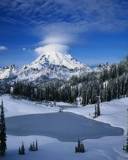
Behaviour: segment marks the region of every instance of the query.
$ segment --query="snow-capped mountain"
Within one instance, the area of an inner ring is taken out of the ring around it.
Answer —
[[[96,72],[103,72],[101,71],[105,70],[109,71],[111,66],[111,64],[107,63],[105,64],[100,64],[94,67],[93,66],[93,71]]]
[[[47,45],[43,47],[39,47],[35,49],[35,52],[39,55],[37,59],[35,60],[30,64],[24,66],[20,69],[18,69],[13,65],[1,68],[0,69],[0,80],[5,79],[11,79],[20,81],[24,80],[31,81],[39,81],[53,79],[58,79],[67,80],[74,75],[76,75],[78,76],[84,73],[84,74],[90,72],[101,72],[105,69],[109,70],[110,69],[110,65],[108,63],[99,65],[95,67],[90,67],[86,65],[81,63],[72,57],[70,53],[69,55],[69,50],[67,46],[55,44],[50,44],[52,45]]]
[[[69,51],[67,46],[55,44],[51,44],[43,47],[39,47],[35,49],[35,52],[40,55],[39,56],[37,59],[30,64],[24,66],[20,69],[18,69],[13,65],[8,67],[0,68],[0,79],[14,79],[20,81],[24,80],[31,81],[41,80],[52,79],[61,79],[66,80],[70,78],[71,76],[76,75],[80,76],[79,75],[86,72],[91,72],[92,70],[91,68],[86,65],[81,63],[72,57],[70,53],[69,55]]]
[[[0,68],[0,80],[9,78],[13,78],[17,76],[17,67],[16,69],[15,65],[10,65],[12,66],[8,66]]]
[[[44,47],[40,47],[34,50],[39,54],[39,57],[34,61],[30,64],[23,67],[20,71],[18,75],[18,80],[25,80],[34,81],[34,80],[46,78],[47,79],[55,79],[53,78],[62,79],[67,79],[71,77],[73,75],[78,75],[82,73],[83,72],[90,72],[91,70],[89,67],[81,63],[75,59],[68,53],[68,49],[66,46],[62,45],[55,45],[51,44],[53,45],[48,45]]]
[[[82,64],[72,57],[68,52],[68,47],[63,45],[57,45],[53,44],[55,45],[48,45],[44,47],[40,47],[35,50],[38,54],[40,54],[39,58],[33,62],[33,65],[40,64],[38,63],[42,64],[47,63],[60,66],[64,66],[68,68],[69,69],[80,69],[85,67],[86,66]]]

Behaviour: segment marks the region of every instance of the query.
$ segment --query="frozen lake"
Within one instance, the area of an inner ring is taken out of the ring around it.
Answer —
[[[86,118],[72,113],[64,112],[60,112],[62,113],[56,113],[40,114],[26,115],[22,116],[18,116],[7,118],[6,117],[7,129],[7,133],[11,135],[21,136],[36,135],[42,135],[50,137],[56,138],[62,141],[77,141],[78,137],[83,140],[84,139],[93,139],[102,137],[107,136],[118,136],[123,134],[123,129],[115,127],[113,127],[108,124],[107,124],[89,119]]]

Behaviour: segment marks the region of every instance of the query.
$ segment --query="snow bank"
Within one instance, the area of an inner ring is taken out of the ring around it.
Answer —
[[[126,133],[126,129],[127,119],[126,121],[127,111],[126,113],[128,106],[128,98],[123,98],[121,99],[115,100],[108,102],[101,103],[101,116],[95,119],[95,120],[111,124],[113,126],[123,128],[125,131]],[[84,107],[72,108],[68,108],[63,111],[65,111],[68,112],[66,111],[78,114],[92,119],[93,117],[95,106],[93,105],[88,105]]]
[[[75,154],[74,149],[76,143],[72,142],[61,142],[55,139],[47,137],[39,136],[15,137],[17,136],[8,136],[8,150],[7,155],[2,159],[5,160],[42,160],[40,159],[49,160],[127,160],[128,158],[128,154],[127,154],[123,152],[121,147],[123,144],[123,138],[119,136],[120,137],[106,137],[98,139],[90,140],[86,140],[83,142],[85,145],[86,149],[87,149],[85,153],[79,154]],[[39,151],[37,152],[29,152],[28,149],[29,145],[33,140],[37,140],[39,144]],[[26,150],[26,155],[22,156],[18,155],[18,147],[22,144],[20,143],[24,142]]]
[[[98,139],[89,140],[85,140],[84,143],[88,151],[83,154],[76,154],[74,153],[74,149],[75,143],[73,142],[66,142],[68,143],[58,141],[58,140],[52,138],[41,136],[42,137],[36,136],[30,136],[22,137],[12,136],[8,136],[8,149],[7,156],[4,157],[3,160],[38,160],[42,159],[49,160],[101,160],[127,160],[128,158],[128,154],[124,153],[122,150],[122,146],[124,142],[124,138],[123,136],[115,137],[106,137]],[[14,116],[19,115],[33,114],[42,113],[49,113],[58,112],[58,107],[48,107],[41,104],[39,104],[25,100],[18,100],[14,99],[7,95],[5,95],[1,97],[4,101],[5,111],[6,117]],[[101,104],[101,113],[102,115],[98,118],[96,120],[104,122],[109,123],[114,126],[120,127],[124,129],[125,129],[126,119],[126,110],[128,106],[128,98],[123,98],[119,100],[114,100],[110,102],[106,102]],[[28,153],[24,156],[20,156],[17,154],[17,150],[19,146],[24,140],[25,146],[28,146],[34,139],[37,139],[39,143],[39,148],[40,148],[38,152],[33,152],[33,153],[26,151]],[[66,108],[65,111],[72,112],[86,117],[91,118],[94,112],[94,105],[87,105],[89,106],[74,108]]]
[[[18,99],[14,98],[9,95],[4,95],[0,97],[1,100],[2,98],[4,102],[5,112],[5,116],[8,117],[16,116],[21,115],[33,114],[42,113],[48,113],[57,112],[59,111],[59,107],[52,107],[37,103],[38,102],[27,101],[29,100]]]

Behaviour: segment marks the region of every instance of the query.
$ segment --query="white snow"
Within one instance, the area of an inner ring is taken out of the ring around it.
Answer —
[[[0,80],[3,79],[11,77],[9,78],[11,78],[15,76],[16,76],[17,72],[17,68],[16,70],[15,66],[7,66],[9,67],[0,68]]]
[[[106,137],[98,139],[92,140],[85,140],[84,143],[86,147],[87,151],[85,153],[79,154],[75,154],[74,149],[76,143],[72,142],[61,142],[55,139],[47,137],[41,136],[28,136],[24,137],[8,136],[8,150],[7,155],[2,159],[7,160],[39,160],[43,159],[48,160],[126,160],[128,159],[128,155],[126,153],[122,152],[122,148],[121,147],[123,144],[123,137]],[[37,152],[29,152],[28,150],[29,144],[36,140],[38,140],[39,144],[39,151]],[[23,142],[24,142],[26,150],[26,155],[22,156],[18,156],[18,148],[22,143]]]
[[[39,103],[26,100],[22,99],[17,99],[12,97],[8,95],[4,95],[0,97],[0,99],[3,99],[5,108],[5,115],[6,117],[10,117],[20,115],[35,114],[41,113],[45,113],[58,112],[59,110],[59,108],[57,107],[52,107],[44,105]]]
[[[72,58],[72,57],[69,53],[68,55],[68,50],[67,46],[58,44],[52,44],[48,45],[41,47],[35,49],[36,52],[40,55],[39,58],[32,64],[36,63],[40,63],[39,62],[42,64],[46,62],[46,58],[48,60],[50,64],[58,65],[60,66],[64,66],[70,69],[74,69],[77,68],[79,69],[85,67],[84,65]]]
[[[22,67],[19,69],[14,68],[10,67],[6,68],[7,69],[0,68],[0,79],[11,78],[15,76],[16,80],[23,80],[34,81],[40,78],[43,80],[45,78],[53,79],[55,78],[59,79],[63,79],[67,80],[68,79],[74,75],[78,76],[79,75],[86,72],[90,72],[93,70],[88,66],[86,65],[81,63],[72,57],[68,50],[67,46],[58,44],[52,44],[36,48],[35,51],[36,52],[39,54],[39,57],[31,63]]]
[[[35,50],[40,56],[34,61],[30,64],[23,67],[20,71],[18,75],[18,80],[26,80],[33,81],[41,77],[42,76],[47,77],[51,79],[57,78],[58,79],[69,79],[71,76],[76,75],[82,74],[84,70],[84,72],[89,72],[92,70],[88,66],[81,63],[75,59],[68,53],[68,49],[67,46],[58,44],[52,44],[36,48]]]
[[[109,102],[107,102],[101,103],[101,116],[95,119],[95,120],[111,124],[113,126],[123,128],[125,131],[126,129],[126,113],[127,115],[126,111],[128,107],[128,98],[124,98],[117,100],[113,100]],[[88,105],[84,107],[72,108],[68,108],[64,110],[67,111],[75,113],[92,119],[94,114],[94,110],[95,106],[93,105]]]
[[[12,136],[8,135],[8,149],[7,154],[4,159],[3,157],[2,159],[7,160],[38,160],[42,159],[49,160],[127,160],[128,158],[128,154],[122,151],[122,146],[124,142],[124,136],[121,136],[103,137],[104,138],[85,140],[84,142],[86,149],[87,147],[87,151],[83,154],[75,154],[74,152],[74,148],[76,143],[72,142],[62,142],[56,139],[48,137],[42,136],[27,136],[23,137]],[[35,104],[35,102],[31,102],[26,100],[16,100],[7,95],[1,96],[4,101],[5,110],[6,116],[11,116],[29,114],[43,113],[58,112],[58,108],[56,107],[48,107],[41,104]],[[121,98],[123,99],[115,100],[108,102],[102,103],[101,107],[101,111],[102,115],[98,118],[95,120],[102,121],[108,123],[109,123],[114,126],[118,126],[124,129],[125,129],[126,120],[125,118],[126,114],[126,110],[128,107],[128,98]],[[39,143],[39,151],[37,152],[29,152],[28,149],[27,149],[26,154],[25,156],[19,156],[17,152],[19,145],[21,145],[22,141],[24,141],[26,148],[27,148],[32,141],[37,139]],[[73,112],[74,113],[85,116],[85,117],[92,118],[94,110],[94,105],[87,105],[89,106],[74,108],[66,108],[65,111]]]

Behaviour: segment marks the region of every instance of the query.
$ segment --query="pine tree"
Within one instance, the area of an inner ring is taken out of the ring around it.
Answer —
[[[125,144],[123,146],[123,150],[128,153],[128,128],[127,129],[126,140]],[[128,108],[127,110],[127,127],[128,127]]]
[[[32,146],[32,151],[35,151],[35,147],[36,149],[35,144],[33,141]]]
[[[25,148],[23,142],[20,148],[19,146],[18,153],[20,155],[25,155]]]
[[[100,116],[101,112],[100,111],[100,96],[98,96],[97,107],[97,116]]]
[[[21,147],[19,147],[19,154],[21,155],[25,155],[25,149],[23,141]]]
[[[97,106],[95,104],[95,107],[94,118],[98,117],[97,116]]]
[[[78,139],[77,146],[75,146],[75,152],[78,153],[84,153],[85,152],[85,148],[83,143],[81,143],[80,139]]]
[[[38,151],[38,143],[36,139],[36,151]]]
[[[2,100],[0,107],[0,155],[3,156],[5,155],[6,149],[7,148],[6,145],[6,127],[5,123],[4,110],[3,102]]]
[[[97,104],[95,106],[95,113],[94,118],[95,118],[101,115],[100,108],[100,96],[97,96]]]
[[[19,146],[18,153],[20,156],[21,154],[21,148]]]
[[[21,148],[21,154],[24,155],[25,154],[25,150],[24,143],[22,143]]]
[[[31,145],[30,143],[29,150],[30,151],[38,151],[38,144],[37,139],[35,143],[34,141]]]
[[[33,149],[32,143],[31,145],[30,143],[29,151],[32,151]]]

